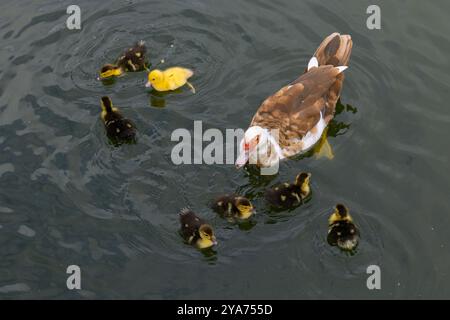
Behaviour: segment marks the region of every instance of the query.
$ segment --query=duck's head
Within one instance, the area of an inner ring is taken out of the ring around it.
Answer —
[[[298,186],[300,186],[302,194],[306,197],[307,196],[310,194],[310,183],[311,173],[305,172],[300,172],[296,177],[295,184]]]
[[[239,218],[242,219],[248,219],[255,212],[254,208],[252,204],[247,198],[243,197],[237,197],[235,200],[235,205],[238,211]]]
[[[256,164],[264,166],[270,166],[273,161],[277,161],[279,159],[280,153],[278,144],[267,129],[259,126],[252,126],[247,129],[241,142],[239,155],[235,163],[235,164],[238,169],[248,163],[252,164]]]
[[[152,85],[158,84],[162,82],[164,77],[162,70],[156,69],[149,72],[148,76],[148,80],[145,86],[145,87],[150,88],[152,87]]]
[[[112,100],[107,96],[103,96],[100,101],[100,103],[102,110],[102,111],[101,115],[103,119],[106,115],[107,114],[113,111],[113,107]]]
[[[341,249],[347,251],[353,251],[357,247],[359,240],[359,233],[356,227],[352,222],[348,221],[338,221],[330,226],[329,228],[327,240],[329,244],[333,246],[337,246]]]
[[[337,204],[334,209],[333,213],[330,215],[329,220],[329,225],[331,225],[339,221],[345,221],[352,222],[352,218],[349,213],[349,210],[345,205],[341,204]]]
[[[216,238],[212,227],[208,224],[202,224],[199,228],[199,237],[200,237],[197,243],[198,247],[202,249],[204,248],[208,248],[212,246],[217,244]]]
[[[122,68],[112,64],[106,64],[101,68],[99,78],[100,80],[104,80],[115,76],[119,76],[123,74],[123,72]]]
[[[103,96],[101,99],[101,104],[102,110],[106,110],[105,111],[112,108],[112,100],[107,96]]]

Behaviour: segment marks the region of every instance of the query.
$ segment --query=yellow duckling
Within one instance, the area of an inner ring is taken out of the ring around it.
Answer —
[[[265,193],[265,197],[268,202],[273,206],[278,208],[287,209],[295,207],[303,203],[303,200],[309,196],[311,192],[310,186],[310,182],[311,174],[306,172],[302,172],[298,174],[294,183],[287,183],[281,184],[269,189]]]
[[[192,70],[180,67],[173,67],[162,71],[158,69],[152,70],[148,75],[148,81],[145,86],[148,88],[154,87],[153,88],[158,91],[166,91],[175,90],[187,84],[191,89],[194,94],[196,89],[187,81],[194,74]]]
[[[328,220],[329,227],[327,239],[328,243],[332,246],[337,246],[341,249],[347,251],[353,251],[358,244],[359,240],[359,232],[353,221],[352,217],[350,216],[348,208],[342,204],[337,204],[334,211],[329,218],[329,222]]]
[[[225,195],[216,199],[212,205],[211,208],[222,216],[229,219],[231,221],[238,219],[244,220],[250,218],[255,211],[253,206],[251,202],[246,198],[241,196],[233,195]]]
[[[101,106],[102,110],[101,117],[104,123],[107,135],[111,142],[116,146],[123,143],[130,143],[135,142],[136,138],[136,130],[134,124],[129,120],[123,117],[119,112],[118,108],[114,107],[110,98],[106,96],[101,98]]]
[[[180,218],[181,227],[180,232],[185,241],[190,244],[195,246],[199,249],[205,249],[213,246],[217,244],[216,238],[214,234],[213,228],[202,219],[197,216],[194,212],[184,207],[179,214]]]

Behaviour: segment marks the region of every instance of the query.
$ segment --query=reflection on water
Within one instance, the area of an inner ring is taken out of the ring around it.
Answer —
[[[112,86],[117,83],[117,78],[115,77],[109,77],[111,78],[99,79],[99,81],[101,81],[104,86]]]
[[[217,251],[212,248],[206,248],[208,249],[204,249],[200,250],[206,261],[210,264],[215,264],[217,261]]]
[[[354,114],[358,112],[358,109],[348,104],[345,105],[341,103],[340,99],[339,99],[336,105],[335,113],[335,117],[331,120],[328,126],[328,130],[327,135],[329,137],[336,137],[340,135],[343,135],[349,130],[351,123],[347,123],[343,121],[338,121],[339,119],[339,115],[344,112],[345,113],[349,113]]]
[[[178,88],[178,89],[170,91],[165,92],[161,92],[154,89],[153,88],[150,92],[150,105],[153,107],[162,108],[166,107],[166,101],[170,96],[175,94],[179,94],[183,92],[183,88]]]
[[[246,231],[250,231],[252,228],[256,226],[257,222],[254,218],[250,218],[247,220],[243,221],[239,221],[237,224],[240,230]]]

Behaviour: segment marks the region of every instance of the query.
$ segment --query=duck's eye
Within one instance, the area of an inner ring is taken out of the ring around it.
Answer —
[[[249,143],[245,143],[244,146],[244,150],[249,150],[249,147],[250,149]]]

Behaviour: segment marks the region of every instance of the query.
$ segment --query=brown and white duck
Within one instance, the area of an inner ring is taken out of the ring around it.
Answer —
[[[350,35],[342,35],[334,33],[324,39],[309,62],[305,73],[294,81],[282,88],[263,102],[254,116],[249,127],[246,131],[240,145],[240,152],[235,164],[238,168],[243,166],[247,163],[255,164],[261,167],[269,167],[276,164],[279,160],[303,153],[312,148],[320,139],[328,124],[334,115],[336,103],[340,96],[344,78],[343,71],[347,68],[352,48],[352,41]]]

